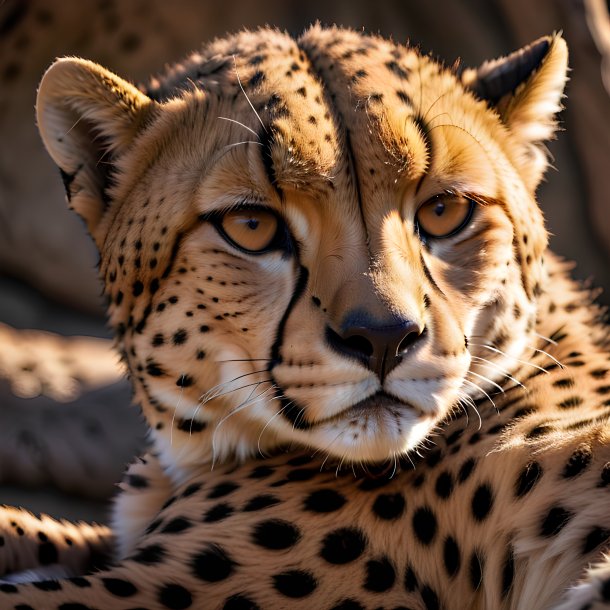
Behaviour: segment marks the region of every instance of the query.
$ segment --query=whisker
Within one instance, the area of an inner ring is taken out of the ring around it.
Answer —
[[[478,378],[488,383],[489,383],[495,387],[502,393],[504,393],[504,389],[499,384],[488,378],[487,377],[474,372],[470,370],[466,372],[468,373],[467,374],[473,375]]]
[[[214,392],[218,390],[222,390],[223,386],[225,386],[245,377],[256,374],[260,374],[268,372],[267,369],[259,369],[261,370],[252,371],[238,376],[228,381],[222,382],[216,385],[209,389],[203,394],[199,397],[199,401],[205,401],[207,396]]]
[[[470,345],[471,345],[488,349],[502,356],[513,359],[521,364],[529,366],[548,374],[547,370],[535,364],[521,359],[517,357],[504,352],[492,346],[485,344],[480,344],[471,342]]]
[[[535,335],[539,338],[544,340],[553,345],[557,346],[559,344],[558,343],[550,338],[543,335],[539,333],[534,331],[534,335]]]
[[[247,130],[260,140],[260,136],[252,129],[248,126],[241,122],[231,118],[219,116],[218,119],[227,121],[238,125],[242,127]]]
[[[252,110],[266,133],[267,133],[267,129],[264,124],[260,116],[253,105],[245,91],[243,86],[238,72],[236,58],[233,54],[234,67],[237,80],[240,88]]]
[[[558,360],[553,356],[544,350],[534,347],[528,345],[527,348],[532,350],[538,353],[540,353],[548,357],[549,358],[560,367],[560,368],[565,369],[565,365],[564,365]]]
[[[524,389],[526,389],[525,385],[513,376],[509,374],[508,370],[493,362],[481,357],[471,355],[471,359],[482,362],[477,366],[484,366],[488,368],[494,368],[504,375],[505,377]]]
[[[499,411],[495,403],[489,394],[479,386],[473,382],[466,379],[462,381],[470,385],[482,393],[491,403],[496,411],[499,413]]]
[[[259,453],[264,457],[265,455],[261,449],[260,444],[262,436],[266,429],[276,417],[282,413],[286,409],[290,407],[295,401],[290,401],[280,409],[268,420],[263,428],[260,433],[257,442],[257,448]],[[284,396],[278,396],[275,398],[281,398]]]

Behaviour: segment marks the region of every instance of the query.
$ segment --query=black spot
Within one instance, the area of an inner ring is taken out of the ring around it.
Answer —
[[[310,594],[315,590],[317,583],[312,574],[308,572],[300,570],[291,570],[273,576],[273,580],[274,588],[280,593],[291,598],[301,598]]]
[[[345,496],[332,489],[320,489],[310,493],[304,502],[304,509],[314,512],[321,513],[326,513],[333,512],[341,508],[346,502]]]
[[[476,489],[472,499],[471,507],[474,518],[478,521],[483,521],[489,514],[493,507],[493,494],[489,485],[483,484]]]
[[[421,596],[425,606],[426,610],[439,610],[440,606],[437,594],[427,585],[421,588]]]
[[[312,459],[309,455],[303,454],[290,459],[286,463],[291,466],[297,466],[297,467],[306,465],[311,463]]]
[[[132,487],[137,489],[141,489],[148,488],[149,484],[147,479],[141,475],[135,474],[128,474],[125,478],[127,484]]]
[[[252,536],[253,543],[264,548],[272,550],[280,550],[289,548],[297,543],[300,538],[300,534],[298,528],[289,522],[281,519],[271,519],[258,523],[255,527]]]
[[[190,592],[183,587],[177,584],[166,584],[159,589],[159,601],[163,607],[168,608],[171,610],[183,610],[190,607],[192,604],[192,597]]]
[[[376,478],[372,477],[368,477],[364,478],[359,485],[359,489],[366,491],[372,491],[387,486],[391,482],[389,478],[379,476],[381,477]]]
[[[192,523],[184,517],[176,517],[170,521],[165,525],[161,531],[162,534],[175,534],[184,532],[192,527]]]
[[[418,586],[418,580],[414,571],[411,566],[407,566],[405,570],[404,583],[405,590],[408,592],[412,592],[416,590]]]
[[[189,433],[197,433],[202,431],[207,428],[207,423],[199,420],[193,419],[179,419],[176,426],[178,430]]]
[[[166,376],[166,373],[160,365],[153,361],[148,361],[146,368],[147,373],[151,376],[156,377]]]
[[[312,300],[314,304],[318,307],[320,307],[321,303],[321,301],[318,297],[314,296],[312,296]]]
[[[363,553],[366,546],[366,539],[363,533],[359,529],[348,527],[337,529],[326,535],[322,543],[322,547],[319,555],[328,562],[334,564],[345,564],[355,560]]]
[[[58,563],[58,552],[56,546],[51,542],[47,541],[40,544],[38,550],[38,557],[40,565],[48,565]]]
[[[250,499],[243,509],[245,512],[249,512],[256,511],[272,506],[279,504],[280,500],[276,496],[265,494],[254,497]]]
[[[151,343],[153,347],[157,347],[163,345],[165,341],[163,334],[159,333],[158,333],[153,336]]]
[[[188,497],[193,495],[200,491],[202,487],[202,483],[193,483],[189,485],[188,485],[182,494],[182,497]]]
[[[606,542],[610,536],[610,530],[604,528],[598,527],[594,527],[588,534],[584,541],[583,550],[583,554],[587,554],[595,549],[600,545]]]
[[[249,598],[242,594],[236,594],[227,599],[221,610],[260,610],[259,606]]]
[[[255,479],[260,479],[265,478],[273,474],[275,470],[269,466],[263,465],[255,467],[248,476],[248,478]]]
[[[582,398],[578,396],[573,396],[558,403],[559,408],[572,408],[580,406],[583,402]]]
[[[132,288],[132,292],[133,296],[138,296],[142,294],[144,287],[141,281],[138,280],[133,283]]]
[[[179,345],[183,344],[187,340],[188,336],[187,330],[183,329],[179,329],[179,330],[175,332],[172,338],[174,345]]]
[[[32,582],[31,584],[37,588],[43,591],[58,591],[62,589],[61,583],[57,580],[44,580],[42,581]]]
[[[571,478],[580,474],[588,467],[592,460],[592,452],[590,447],[586,444],[582,444],[573,452],[565,466],[562,475],[565,478]]]
[[[445,539],[443,547],[443,554],[444,566],[450,578],[456,575],[460,568],[461,563],[461,559],[459,547],[457,543],[453,537],[450,536]]]
[[[515,486],[515,493],[518,498],[522,497],[531,491],[541,477],[543,473],[541,466],[536,462],[531,462],[525,466],[518,476]]]
[[[135,554],[129,558],[133,561],[147,565],[153,565],[162,562],[165,558],[166,554],[165,549],[160,545],[156,544],[152,544],[138,550]]]
[[[429,507],[425,506],[416,510],[413,516],[412,524],[416,538],[423,544],[427,545],[431,543],[436,535],[437,525],[437,521],[435,515]]]
[[[563,378],[565,379],[560,379],[554,382],[552,386],[559,388],[566,388],[573,387],[574,385],[574,379],[570,378]]]
[[[453,490],[453,479],[452,474],[446,471],[441,472],[436,481],[435,487],[435,491],[438,497],[444,499],[448,498],[451,494]]]
[[[402,79],[407,79],[409,75],[408,71],[399,66],[396,61],[392,60],[393,61],[389,61],[385,64],[387,68],[397,76]]]
[[[394,568],[388,558],[384,557],[378,560],[371,560],[366,563],[366,577],[363,587],[368,590],[375,592],[383,592],[391,589],[394,585],[396,576]]]
[[[238,484],[231,482],[225,482],[216,485],[208,494],[207,497],[209,499],[213,499],[222,497],[226,496],[230,494],[239,488]]]
[[[102,583],[108,592],[118,597],[130,597],[134,595],[138,592],[137,588],[130,582],[126,580],[115,578],[102,578]]]
[[[569,511],[560,506],[551,508],[543,519],[541,526],[541,535],[547,537],[553,536],[557,534],[562,530],[572,517],[574,515]]]
[[[380,494],[376,499],[373,505],[373,511],[379,518],[387,520],[393,520],[399,518],[403,513],[405,509],[405,503],[404,496],[400,493],[393,494]]]
[[[502,598],[506,598],[509,593],[513,583],[514,577],[514,556],[512,548],[509,548],[505,561],[502,572],[502,581],[501,594]]]
[[[530,439],[535,439],[546,434],[552,433],[555,429],[551,426],[546,424],[539,424],[533,428],[526,434],[526,438],[532,440]]]
[[[230,504],[224,502],[216,505],[207,510],[203,518],[203,522],[208,523],[221,521],[227,518],[233,514],[234,510]]]
[[[299,469],[290,471],[285,477],[290,481],[306,481],[312,479],[319,471],[316,469]]]
[[[226,552],[223,548],[218,545],[207,545],[204,550],[194,556],[191,564],[194,575],[201,580],[208,582],[217,582],[225,579],[231,575],[235,569],[236,564]]]
[[[92,586],[90,581],[85,578],[81,577],[71,577],[67,579],[70,583],[71,583],[77,587],[82,588],[88,588]]]
[[[265,74],[261,71],[256,71],[250,79],[248,83],[250,87],[256,87],[266,79]]]
[[[0,592],[10,594],[18,593],[18,588],[15,586],[11,584],[6,584],[0,583]]]
[[[458,473],[458,479],[460,483],[464,483],[471,475],[473,471],[477,461],[473,458],[468,458],[462,465]]]
[[[474,591],[478,590],[482,583],[483,575],[483,567],[484,563],[482,558],[476,550],[470,555],[469,566],[469,580]]]

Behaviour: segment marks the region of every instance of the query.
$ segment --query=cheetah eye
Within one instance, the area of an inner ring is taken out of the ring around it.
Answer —
[[[218,226],[222,235],[230,242],[239,248],[251,253],[259,253],[270,249],[274,245],[280,224],[277,216],[268,210],[261,208],[251,207],[253,208],[241,208],[228,211],[220,218]]]
[[[474,201],[466,196],[454,193],[445,193],[433,197],[420,206],[416,214],[416,225],[419,233],[425,237],[436,238],[444,238],[452,236],[463,230],[470,220],[474,207]]]

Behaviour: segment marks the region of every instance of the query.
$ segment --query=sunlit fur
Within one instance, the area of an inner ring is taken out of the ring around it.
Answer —
[[[545,289],[541,258],[547,238],[532,194],[536,184],[522,160],[546,133],[531,124],[551,126],[565,76],[565,44],[557,37],[529,85],[500,115],[468,92],[455,73],[411,49],[346,31],[313,27],[297,41],[275,31],[248,33],[216,42],[151,85],[147,96],[98,66],[79,60],[59,61],[41,83],[38,113],[42,134],[52,155],[71,179],[71,204],[85,219],[100,250],[110,316],[163,465],[177,482],[199,465],[273,451],[277,446],[295,443],[353,462],[386,461],[414,450],[443,418],[486,394],[531,343],[537,296]],[[358,361],[336,352],[325,339],[325,327],[339,329],[346,314],[356,307],[382,319],[388,312],[416,322],[427,332],[383,381]],[[253,255],[233,247],[206,217],[243,203],[267,206],[283,219],[291,236],[292,252],[276,251]],[[418,205],[446,191],[461,193],[476,201],[470,224],[452,238],[422,241],[414,223]],[[381,390],[396,398],[395,406],[372,409],[350,407]],[[100,176],[98,163],[111,163],[110,177]],[[83,158],[78,152],[89,137],[92,142]],[[344,53],[356,44],[362,53]]]

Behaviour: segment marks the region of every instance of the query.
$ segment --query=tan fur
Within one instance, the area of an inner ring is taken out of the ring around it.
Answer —
[[[139,402],[151,428],[152,454],[129,468],[114,512],[119,564],[88,578],[77,599],[98,607],[320,608],[396,606],[418,608],[551,608],[598,558],[610,537],[606,503],[608,468],[607,330],[599,323],[600,312],[568,277],[566,266],[547,250],[547,235],[533,194],[546,164],[539,147],[553,132],[567,67],[567,50],[560,36],[548,37],[542,59],[493,106],[469,91],[496,63],[462,77],[412,49],[350,31],[314,26],[296,40],[269,29],[213,42],[140,92],[105,69],[80,60],[62,60],[49,68],[39,91],[38,118],[47,150],[68,176],[70,203],[85,220],[98,245],[111,320]],[[224,212],[242,204],[265,207],[285,223],[289,243],[252,255],[232,244],[217,226]],[[446,193],[464,195],[475,203],[471,219],[455,235],[439,240],[417,233],[418,206]],[[386,329],[408,322],[410,346],[383,376],[361,349],[371,318]],[[33,585],[6,594],[30,604],[50,600]],[[77,591],[67,582],[51,594],[54,603],[73,603]],[[340,334],[353,327],[361,332],[357,349]],[[284,448],[305,450],[305,455],[283,454]],[[109,167],[98,167],[94,159],[108,159]],[[66,129],[70,121],[87,129]]]

